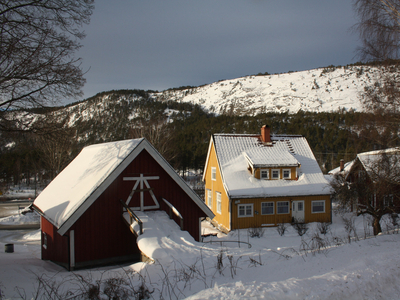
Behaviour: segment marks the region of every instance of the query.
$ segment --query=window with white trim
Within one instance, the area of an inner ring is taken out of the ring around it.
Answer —
[[[216,181],[216,167],[211,167],[211,179],[214,181]]]
[[[269,179],[269,169],[261,169],[260,172],[260,178],[263,179]]]
[[[221,214],[222,212],[221,213],[222,208],[221,201],[221,194],[220,192],[216,192],[217,209],[217,213]]]
[[[209,208],[212,208],[212,192],[211,190],[207,190],[207,204]]]
[[[238,217],[253,217],[253,204],[239,204],[238,207]]]
[[[282,178],[285,179],[290,179],[291,177],[291,170],[289,169],[283,169],[282,172]]]
[[[280,170],[278,169],[272,169],[271,173],[272,175],[271,174],[272,179],[280,179]]]
[[[319,200],[317,201],[312,201],[312,213],[324,213],[325,211],[325,201],[323,200]]]
[[[261,214],[264,215],[273,215],[274,213],[274,202],[262,202],[261,205]]]
[[[289,212],[289,201],[281,201],[277,202],[277,214],[288,214]]]

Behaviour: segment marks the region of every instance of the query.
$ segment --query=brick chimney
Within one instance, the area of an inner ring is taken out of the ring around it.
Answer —
[[[261,140],[265,143],[269,143],[271,142],[270,129],[268,125],[264,125],[263,127],[262,125],[261,132]]]
[[[340,171],[342,172],[344,169],[344,159],[341,159],[340,162]]]

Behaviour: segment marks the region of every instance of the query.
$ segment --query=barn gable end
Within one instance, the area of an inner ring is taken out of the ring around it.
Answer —
[[[125,223],[122,215],[124,210],[120,201],[129,202],[129,207],[137,207],[141,202],[146,204],[154,202],[153,198],[157,199],[159,205],[158,209],[168,212],[169,208],[164,199],[174,206],[183,217],[183,229],[188,231],[196,240],[200,240],[200,224],[199,219],[205,217],[213,217],[212,213],[204,203],[151,145],[144,139],[132,140],[133,147],[125,152],[125,157],[120,157],[117,164],[112,164],[112,168],[105,171],[106,176],[98,176],[102,182],[95,182],[95,187],[86,191],[87,197],[82,201],[75,201],[71,197],[75,194],[72,187],[71,195],[63,195],[64,199],[59,199],[52,205],[47,202],[51,199],[57,199],[57,194],[44,191],[34,202],[34,207],[42,216],[42,233],[47,237],[51,235],[52,239],[46,241],[48,249],[43,250],[42,258],[51,260],[64,266],[68,265],[67,269],[74,269],[127,261],[139,260],[140,252],[136,243],[136,238]],[[139,189],[135,179],[142,177],[154,179],[149,181],[149,187]],[[50,191],[57,190],[57,186],[64,177],[63,172],[49,186]],[[54,251],[64,253],[58,258]],[[129,145],[129,141],[123,141],[125,147]],[[67,175],[71,171],[67,165]],[[180,220],[174,217],[175,221],[179,224]],[[105,159],[102,163],[106,165],[108,163]],[[115,147],[108,142],[107,146]],[[76,174],[77,178],[83,174]],[[64,186],[64,191],[69,192]],[[70,164],[74,166],[74,161]],[[60,212],[56,210],[62,208]]]

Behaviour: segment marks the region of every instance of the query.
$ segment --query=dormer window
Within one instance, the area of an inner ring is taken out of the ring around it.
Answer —
[[[289,169],[283,169],[282,172],[282,178],[285,179],[290,179],[291,177],[291,170]]]
[[[260,178],[263,179],[269,179],[269,169],[262,169],[260,172]]]
[[[243,154],[247,162],[247,168],[250,174],[254,176],[255,178],[263,180],[279,180],[283,179],[288,180],[294,179],[297,175],[296,168],[300,168],[300,164],[290,151],[283,151],[273,146],[265,146],[255,147],[244,152]]]
[[[271,172],[272,176],[271,176],[272,178],[270,179],[280,179],[280,170],[278,169],[273,169]]]

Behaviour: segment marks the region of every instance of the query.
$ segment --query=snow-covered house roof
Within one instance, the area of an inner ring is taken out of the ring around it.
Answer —
[[[349,175],[352,169],[356,164],[358,160],[367,172],[371,172],[373,170],[378,171],[374,169],[376,169],[377,165],[382,158],[382,155],[387,155],[392,162],[392,164],[396,164],[396,165],[400,164],[400,148],[396,147],[397,148],[390,148],[382,150],[378,150],[365,152],[357,154],[356,158],[353,160],[344,164],[342,169],[340,166],[328,172],[328,174],[334,176],[341,173],[346,177]]]
[[[383,155],[387,155],[390,158],[392,158],[394,164],[399,164],[397,157],[400,153],[400,148],[388,148],[388,149],[366,152],[358,154],[357,157],[360,161],[364,167],[367,172],[371,171],[371,169],[374,169],[382,158]]]
[[[57,227],[60,234],[64,234],[86,210],[105,190],[144,148],[151,155],[204,212],[208,216],[213,217],[212,213],[204,203],[197,195],[172,168],[168,163],[154,148],[145,138],[140,139],[126,140],[100,144],[85,147],[75,159],[52,181],[34,201],[34,207],[38,209],[44,217]]]
[[[321,195],[326,195],[331,193],[328,181],[325,178],[305,138],[301,136],[285,135],[271,135],[271,142],[263,143],[260,139],[260,135],[222,134],[214,134],[210,142],[214,144],[224,186],[228,195],[233,198],[277,197],[282,196]],[[268,166],[272,167],[285,166],[294,166],[298,167],[298,180],[261,180],[254,177],[248,170],[248,164],[250,161],[259,166]]]
[[[334,176],[339,174],[342,173],[345,177],[349,173],[351,169],[354,164],[355,160],[348,162],[343,164],[343,168],[342,166],[336,167],[338,168],[333,169],[327,173],[331,176]]]

